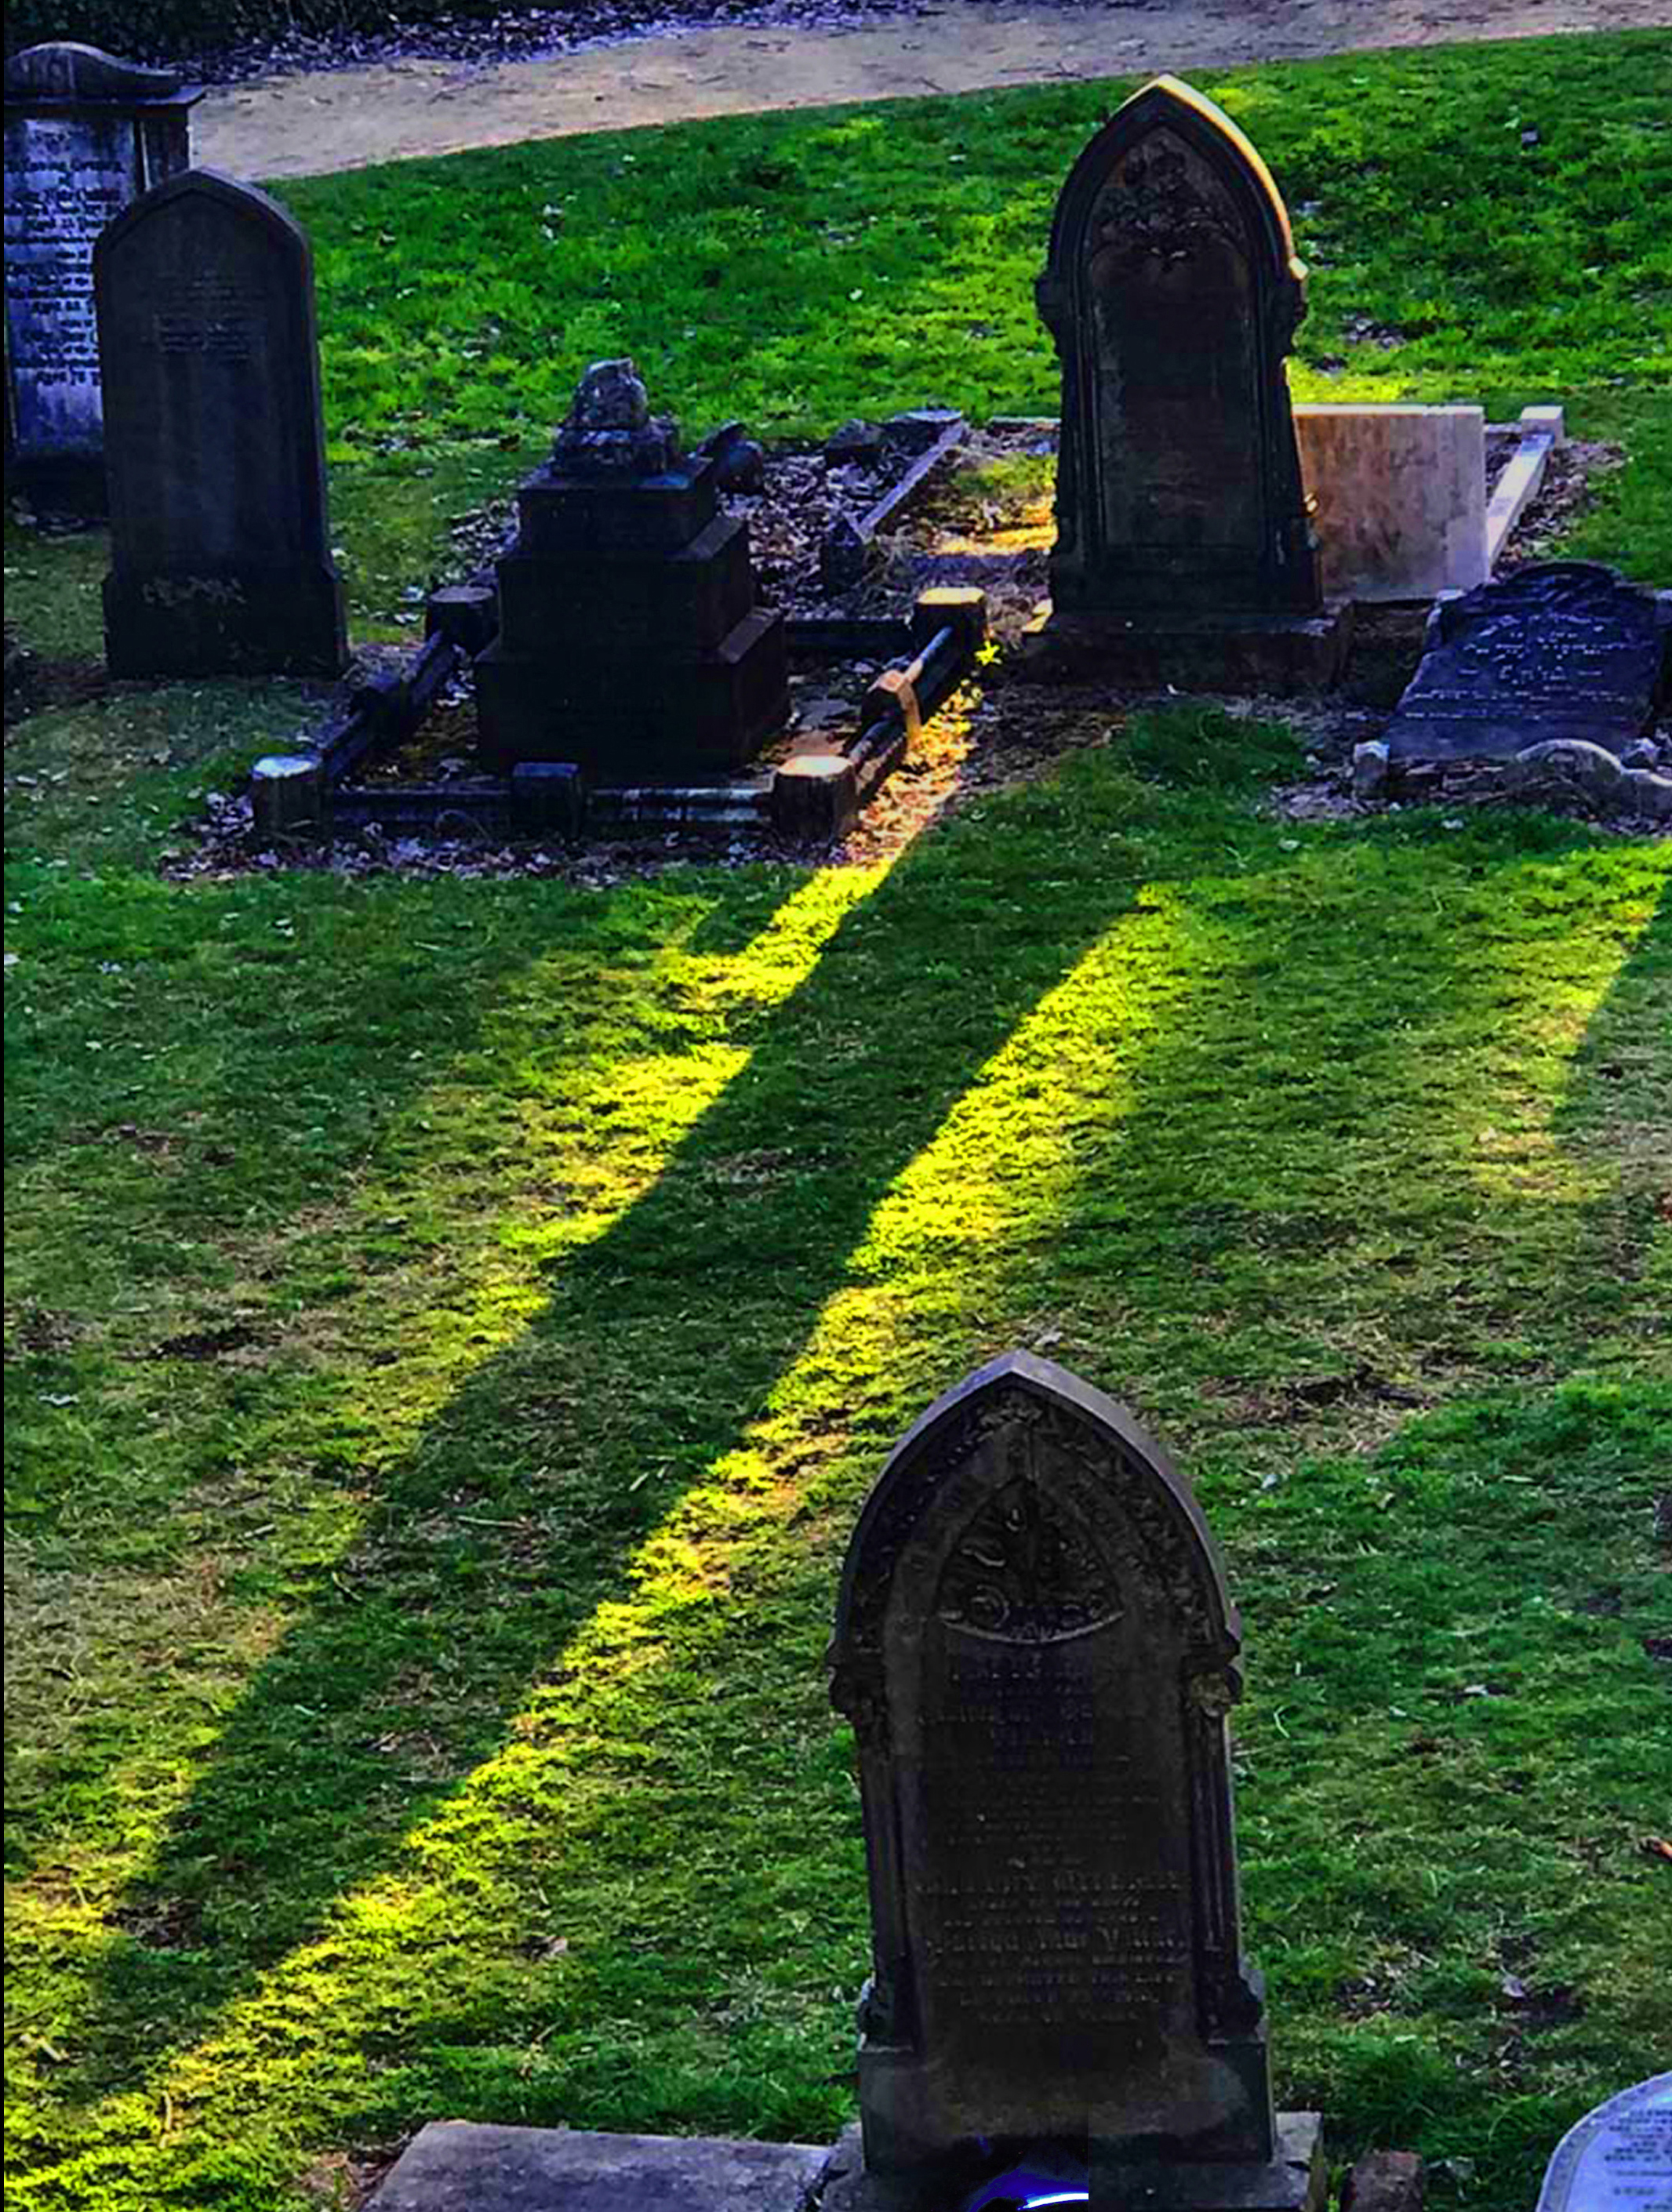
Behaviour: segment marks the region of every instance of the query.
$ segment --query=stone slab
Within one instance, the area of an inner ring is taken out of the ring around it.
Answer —
[[[655,2137],[443,2122],[424,2127],[368,2205],[367,2212],[806,2212],[830,2153],[817,2147],[720,2139]]]
[[[1165,686],[1234,694],[1304,694],[1326,690],[1339,681],[1353,635],[1351,605],[1337,605],[1316,617],[1218,623],[1207,619],[1138,624],[1118,617],[1054,612],[1042,628],[1026,637],[1012,666],[1025,681],[1101,680],[1129,690]]]
[[[1672,2212],[1672,2073],[1664,2073],[1629,2088],[1586,2115],[1562,2140],[1550,2162],[1538,2201],[1537,2212]]]
[[[1664,605],[1598,564],[1573,562],[1533,565],[1436,606],[1422,659],[1385,734],[1391,762],[1509,759],[1540,744],[1573,740],[1600,745],[1616,757],[1647,727],[1663,673],[1669,636]]]
[[[1303,477],[1313,511],[1325,596],[1372,601],[1431,599],[1442,591],[1472,589],[1487,576],[1485,416],[1480,407],[1303,404],[1294,409]]]
[[[1517,447],[1493,488],[1486,517],[1487,554],[1489,568],[1495,568],[1505,545],[1523,512],[1541,489],[1552,452],[1566,441],[1565,410],[1555,405],[1524,408],[1520,417],[1520,437]]]

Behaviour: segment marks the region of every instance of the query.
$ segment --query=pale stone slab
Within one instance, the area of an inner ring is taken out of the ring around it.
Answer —
[[[1564,410],[1559,406],[1535,406],[1523,409],[1520,419],[1520,439],[1517,451],[1499,477],[1487,511],[1487,548],[1489,566],[1495,568],[1501,551],[1523,512],[1541,489],[1552,451],[1566,441]]]
[[[1302,404],[1294,408],[1303,476],[1314,513],[1326,597],[1380,602],[1430,599],[1442,591],[1471,589],[1488,575],[1484,410],[1479,407]]]
[[[805,2212],[830,2158],[828,2148],[739,2140],[645,2136],[445,2122],[426,2125],[395,2166],[368,2207],[368,2212]]]

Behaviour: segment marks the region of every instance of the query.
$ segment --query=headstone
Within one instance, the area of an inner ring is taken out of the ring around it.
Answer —
[[[782,617],[757,607],[746,522],[720,512],[714,457],[683,454],[674,422],[652,415],[644,386],[630,360],[595,363],[582,380],[549,463],[520,487],[517,540],[497,564],[500,635],[476,662],[480,753],[497,773],[524,762],[568,762],[603,782],[720,775],[750,757],[788,718],[787,659]]]
[[[162,185],[129,208],[99,240],[95,281],[105,386],[112,565],[104,589],[107,657],[112,674],[127,677],[339,673],[347,658],[342,584],[330,553],[312,264],[307,238],[289,216],[264,193],[210,170],[192,170]]]
[[[1589,742],[1617,757],[1648,727],[1672,640],[1672,603],[1632,586],[1601,564],[1567,561],[1531,566],[1438,605],[1430,621],[1423,658],[1385,734],[1392,763],[1507,759],[1555,740]]]
[[[1470,589],[1487,578],[1485,411],[1478,406],[1306,404],[1294,409],[1303,474],[1318,542],[1322,580],[1327,596],[1370,602],[1431,601],[1442,591]]]
[[[1672,2212],[1672,2073],[1665,2073],[1632,2087],[1593,2110],[1564,2136],[1548,2166],[1536,2212]]]
[[[173,72],[137,67],[85,45],[54,44],[33,46],[6,60],[4,72],[4,149],[7,407],[6,459],[9,483],[49,509],[91,515],[104,512],[103,430],[93,278],[94,241],[107,223],[141,193],[189,165],[190,109],[203,94]]]
[[[1097,2202],[1189,2206],[1199,2212],[1316,2205],[1323,2179],[1316,2116],[1273,2116],[1261,1979],[1243,1957],[1225,1715],[1239,1696],[1239,1627],[1213,1544],[1189,1489],[1159,1448],[1113,1402],[1059,1368],[1021,1352],[997,1360],[939,1401],[897,1447],[866,1504],[848,1554],[831,1653],[832,1694],[858,1736],[875,1969],[862,2006],[860,2086],[864,2162],[852,2203],[942,2208],[1020,2161],[1077,2152]]]
[[[1061,191],[1037,301],[1058,349],[1063,392],[1056,501],[1058,535],[1050,565],[1054,614],[1161,632],[1198,623],[1223,627],[1319,617],[1323,605],[1284,365],[1304,307],[1304,268],[1295,257],[1285,203],[1258,152],[1226,114],[1186,83],[1163,76],[1130,99],[1086,145]]]

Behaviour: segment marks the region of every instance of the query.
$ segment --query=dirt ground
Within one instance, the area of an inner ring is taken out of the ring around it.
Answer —
[[[245,177],[268,179],[342,170],[388,161],[602,130],[732,113],[961,92],[1034,82],[1222,66],[1362,49],[1672,25],[1672,0],[1116,0],[1071,12],[1033,0],[946,0],[946,5],[896,21],[869,20],[835,27],[738,24],[656,35],[538,58],[482,65],[417,59],[259,79],[212,90],[193,117],[198,160]]]

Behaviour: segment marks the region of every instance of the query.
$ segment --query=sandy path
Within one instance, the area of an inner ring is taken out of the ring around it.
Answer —
[[[1213,67],[1371,47],[1672,25],[1672,0],[1113,0],[1071,12],[1014,0],[948,0],[935,15],[836,30],[739,25],[669,34],[543,59],[477,66],[419,60],[251,82],[211,92],[193,117],[198,160],[256,179],[312,173],[542,137],[745,112],[974,90],[1031,82]]]

